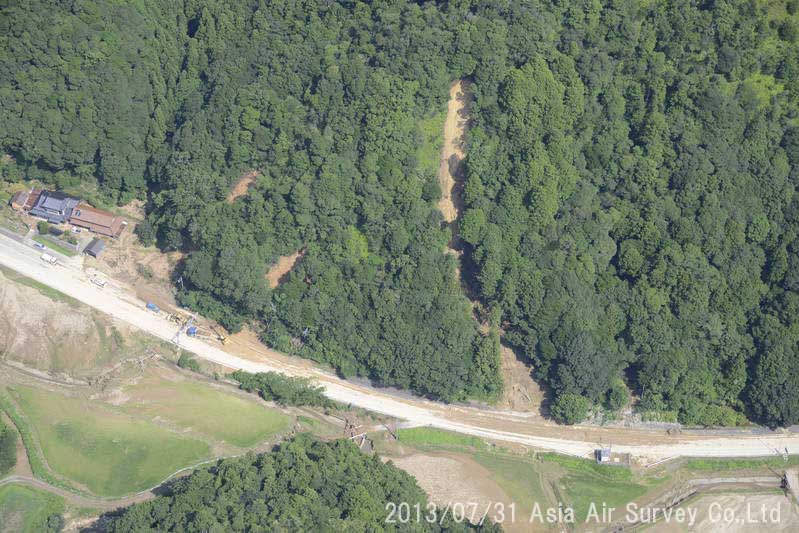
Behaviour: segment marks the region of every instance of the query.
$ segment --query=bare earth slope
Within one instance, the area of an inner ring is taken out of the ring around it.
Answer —
[[[469,82],[462,80],[458,80],[450,87],[450,96],[444,130],[444,139],[438,175],[441,192],[441,197],[438,206],[446,222],[451,223],[458,219],[462,206],[462,161],[465,156],[464,152],[465,134],[469,120],[468,115],[470,102],[472,97],[469,88]]]

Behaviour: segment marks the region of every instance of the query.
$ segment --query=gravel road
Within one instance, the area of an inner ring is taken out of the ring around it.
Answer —
[[[429,426],[475,436],[578,456],[589,457],[601,443],[611,443],[615,452],[629,453],[643,463],[681,456],[697,456],[720,457],[773,455],[787,450],[791,453],[799,453],[799,435],[777,432],[760,435],[745,434],[738,436],[710,437],[706,435],[685,433],[670,437],[661,432],[621,428],[565,427],[546,422],[533,421],[529,414],[449,405],[413,398],[394,396],[382,390],[348,382],[310,365],[306,361],[287,357],[263,347],[258,348],[258,356],[233,354],[234,346],[227,351],[198,339],[183,336],[180,342],[182,347],[202,358],[232,369],[242,369],[249,372],[272,371],[315,379],[331,399],[407,421],[405,425]],[[0,235],[0,264],[12,269],[161,339],[169,341],[175,337],[176,327],[162,316],[146,310],[143,302],[135,298],[127,288],[110,283],[102,289],[92,284],[77,260],[53,266],[42,261],[38,250]]]

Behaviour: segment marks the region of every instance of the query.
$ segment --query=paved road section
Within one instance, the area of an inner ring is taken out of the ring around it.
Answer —
[[[331,399],[403,420],[406,426],[429,426],[507,443],[511,443],[578,456],[589,457],[600,444],[612,444],[615,452],[628,453],[645,463],[681,456],[699,456],[720,457],[776,455],[787,449],[789,453],[799,453],[799,435],[786,433],[716,437],[685,433],[675,436],[668,436],[661,432],[625,428],[565,427],[546,422],[531,414],[456,406],[396,395],[364,385],[354,384],[314,367],[304,360],[289,357],[262,347],[257,354],[231,353],[236,347],[224,350],[199,339],[182,336],[180,342],[182,347],[202,358],[232,369],[241,369],[249,372],[272,371],[311,378],[321,385]],[[102,289],[92,284],[77,262],[49,266],[40,259],[40,251],[0,235],[0,264],[18,272],[163,340],[170,341],[175,337],[176,327],[163,316],[146,310],[144,303],[133,296],[123,287],[110,283]]]

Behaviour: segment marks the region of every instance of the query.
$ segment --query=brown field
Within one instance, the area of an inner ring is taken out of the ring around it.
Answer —
[[[455,504],[464,505],[468,509],[476,503],[478,510],[476,515],[480,516],[496,502],[502,502],[506,505],[511,504],[511,499],[491,477],[491,472],[464,454],[434,453],[416,453],[392,459],[395,465],[414,476],[420,486],[430,497],[431,501],[442,507]],[[494,517],[496,512],[490,512],[489,516]]]
[[[140,348],[136,335],[125,325],[66,299],[57,299],[34,286],[25,285],[16,281],[17,274],[0,271],[0,349],[1,359],[11,365],[20,365],[32,372],[37,372],[43,375],[76,378],[89,377],[124,355],[127,350],[136,351]]]

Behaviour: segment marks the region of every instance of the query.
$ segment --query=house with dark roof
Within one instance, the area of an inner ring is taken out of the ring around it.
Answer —
[[[67,222],[72,214],[73,209],[78,205],[79,199],[70,196],[57,191],[42,191],[42,192],[35,204],[30,210],[30,215],[44,219],[53,224],[59,224]]]
[[[82,202],[73,209],[69,221],[72,225],[84,228],[96,233],[106,236],[113,237],[118,237],[121,232],[127,224],[122,217],[118,216],[106,211],[94,208]]]

